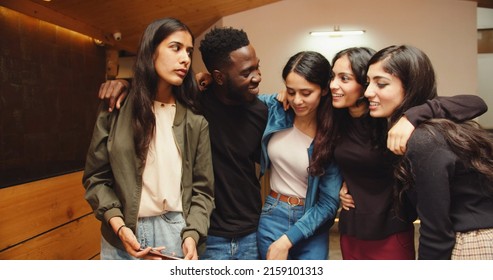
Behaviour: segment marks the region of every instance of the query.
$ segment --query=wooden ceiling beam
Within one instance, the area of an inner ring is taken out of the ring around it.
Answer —
[[[48,22],[73,31],[77,32],[102,41],[107,45],[118,47],[117,42],[113,39],[112,34],[96,28],[85,23],[81,22],[38,4],[27,0],[1,0],[0,4],[5,7],[35,18]],[[127,49],[127,47],[120,46],[120,48]]]
[[[477,2],[477,7],[484,8],[492,8],[493,10],[493,0],[466,0],[468,1]]]

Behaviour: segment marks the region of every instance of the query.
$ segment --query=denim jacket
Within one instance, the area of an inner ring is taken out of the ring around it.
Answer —
[[[342,182],[342,177],[336,164],[332,161],[325,169],[324,175],[320,176],[308,176],[308,184],[305,202],[305,212],[301,219],[298,220],[292,228],[285,233],[292,243],[294,244],[313,235],[317,229],[327,230],[332,226],[339,207],[339,192]],[[276,100],[277,94],[258,95],[259,100],[266,104],[268,108],[268,118],[267,125],[262,138],[262,151],[260,172],[262,176],[270,165],[270,160],[267,151],[267,145],[272,135],[276,132],[293,127],[294,119],[294,113],[292,110],[284,111],[282,104]],[[307,151],[309,159],[311,158],[313,150],[313,141]]]

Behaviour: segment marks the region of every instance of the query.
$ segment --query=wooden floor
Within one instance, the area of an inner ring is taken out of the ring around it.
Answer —
[[[340,246],[340,237],[338,229],[338,223],[336,222],[332,227],[330,230],[329,237],[329,260],[342,260],[342,256]]]

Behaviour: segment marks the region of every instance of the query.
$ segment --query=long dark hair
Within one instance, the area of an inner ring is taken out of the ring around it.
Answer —
[[[368,67],[378,62],[382,62],[382,66],[384,71],[400,79],[402,83],[405,92],[403,101],[394,111],[390,117],[389,128],[402,116],[404,112],[412,107],[425,103],[426,101],[437,97],[437,92],[435,74],[432,64],[428,56],[422,51],[412,46],[406,45],[390,46],[379,51],[369,60]]]
[[[367,84],[367,77],[368,63],[376,51],[367,47],[351,47],[340,51],[332,58],[332,66],[339,59],[346,55],[351,65],[351,69],[356,81],[361,87],[360,97],[357,102],[357,106],[364,104],[367,108],[368,104],[368,101],[364,94]],[[382,131],[386,131],[387,125],[386,120],[382,119],[366,117],[365,120],[365,124],[370,128],[371,134],[371,141],[373,149],[379,149],[383,151],[386,151],[385,141],[386,143],[386,133],[382,133]],[[347,129],[350,125],[352,117],[350,116],[348,108],[334,108],[334,128],[338,136]]]
[[[135,148],[137,155],[142,162],[145,162],[146,156],[150,141],[154,133],[156,120],[153,111],[153,104],[156,94],[159,77],[156,72],[153,58],[156,50],[160,43],[173,33],[177,31],[187,31],[192,37],[193,43],[194,39],[192,32],[185,24],[178,20],[173,18],[163,18],[150,23],[142,36],[134,67],[134,76],[129,98],[133,98],[133,123]],[[172,92],[176,100],[195,112],[198,112],[196,99],[198,95],[198,87],[193,70],[190,68],[181,86],[173,86]]]
[[[323,175],[325,171],[325,167],[332,159],[334,147],[333,118],[333,111],[330,94],[322,96],[317,111],[317,131],[314,140],[314,148],[309,167],[309,173],[314,176],[319,176]],[[328,90],[329,83],[331,76],[331,67],[330,63],[324,56],[317,52],[309,51],[303,51],[292,56],[288,61],[283,70],[282,76],[285,81],[289,73],[293,72],[301,76],[309,82],[320,86],[321,90]]]
[[[342,57],[347,56],[348,59],[351,65],[351,69],[355,77],[357,83],[361,85],[362,89],[361,96],[364,97],[364,91],[366,87],[367,81],[367,70],[368,62],[371,58],[377,51],[367,47],[352,47],[340,51],[333,57],[332,61],[332,65],[334,65],[336,61]]]
[[[466,169],[476,170],[480,175],[480,187],[485,195],[493,197],[493,134],[481,128],[476,122],[472,121],[461,123],[456,123],[450,120],[442,119],[433,119],[427,121],[420,125],[420,129],[425,129],[428,133],[434,137],[438,137],[443,136],[448,146],[464,165]],[[413,171],[408,159],[405,156],[395,172],[395,176],[397,180],[395,194],[400,201],[407,191],[414,187],[414,180]]]
[[[406,45],[388,47],[376,53],[370,61],[369,65],[382,61],[384,70],[398,78],[402,83],[404,91],[404,97],[403,101],[390,116],[390,128],[409,108],[420,105],[437,96],[435,75],[431,61],[425,53],[414,47]],[[476,170],[481,176],[483,182],[491,182],[487,184],[480,184],[484,187],[491,186],[485,190],[488,194],[493,195],[493,188],[491,184],[493,180],[493,136],[473,122],[457,123],[447,120],[437,119],[428,121],[420,125],[420,129],[424,129],[436,137],[443,136],[449,147],[464,164],[468,168]],[[396,202],[402,201],[405,192],[414,187],[414,177],[412,167],[406,155],[401,157],[394,171],[396,182],[393,194],[397,197]]]

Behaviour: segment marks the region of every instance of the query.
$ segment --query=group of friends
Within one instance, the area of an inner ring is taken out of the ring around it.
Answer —
[[[474,94],[438,98],[434,71],[429,58],[424,52],[410,45],[390,46],[379,51],[363,47],[354,47],[337,52],[331,63],[319,52],[303,51],[292,55],[281,72],[286,87],[277,94],[259,94],[261,75],[258,56],[245,31],[229,27],[214,28],[206,34],[199,47],[208,74],[196,75],[191,68],[195,37],[186,25],[173,17],[153,21],[144,32],[136,58],[133,81],[113,80],[101,84],[99,97],[108,101],[101,104],[87,156],[83,180],[85,196],[101,223],[101,259],[149,259],[172,258],[219,260],[293,259],[306,260],[328,259],[329,231],[338,215],[342,259],[493,259],[493,136],[470,120],[486,112],[488,106]],[[269,172],[270,191],[263,204],[259,177]],[[414,245],[414,222],[418,217],[420,221],[419,249],[416,254]]]

